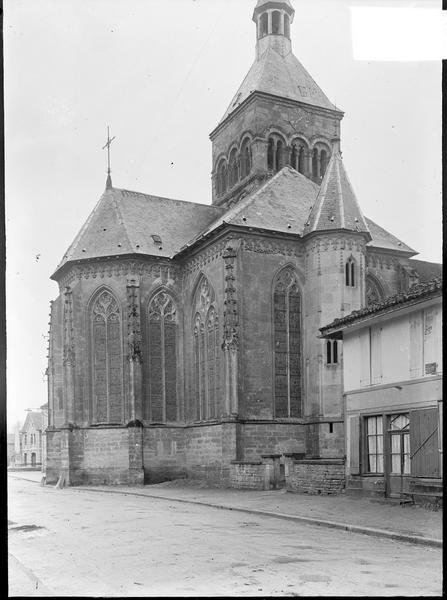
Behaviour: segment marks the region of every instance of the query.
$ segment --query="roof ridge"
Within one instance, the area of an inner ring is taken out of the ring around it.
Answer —
[[[206,206],[207,208],[220,209],[216,205],[208,204],[173,198],[140,192],[123,188],[112,188],[116,191],[119,191],[128,194],[142,196],[152,199],[167,200],[172,202],[176,202],[190,205],[191,204],[199,206]]]

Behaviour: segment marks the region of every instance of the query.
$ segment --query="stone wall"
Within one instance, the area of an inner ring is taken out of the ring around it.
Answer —
[[[230,468],[230,486],[237,489],[266,490],[270,488],[269,482],[270,478],[269,465],[264,464],[260,461],[232,461]]]
[[[345,486],[345,479],[344,460],[335,459],[333,460],[301,460],[293,462],[286,478],[286,490],[299,493],[330,495],[342,493]]]

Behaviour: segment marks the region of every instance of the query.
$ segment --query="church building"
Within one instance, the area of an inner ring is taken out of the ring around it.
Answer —
[[[320,328],[374,301],[405,290],[422,280],[431,265],[411,259],[417,252],[363,215],[343,163],[340,147],[340,126],[344,113],[331,102],[292,52],[290,34],[295,11],[290,0],[258,0],[252,15],[256,30],[256,54],[254,63],[210,137],[212,144],[212,202],[208,206],[114,187],[109,173],[104,192],[51,278],[59,285],[59,295],[51,304],[48,374],[49,424],[47,431],[47,483],[55,482],[62,473],[69,483],[145,484],[183,477],[202,478],[221,486],[249,486],[258,465],[274,463],[280,473],[289,458],[308,464],[309,477],[318,477],[319,465],[342,465],[345,452],[342,373],[343,349],[341,341],[320,339]]]

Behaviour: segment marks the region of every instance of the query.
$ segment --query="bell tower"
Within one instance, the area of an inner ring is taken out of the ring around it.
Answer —
[[[288,164],[305,176],[320,185],[332,153],[331,139],[340,137],[340,122],[344,113],[333,105],[292,52],[291,29],[295,12],[290,0],[258,0],[253,13],[253,20],[256,26],[256,42],[255,61],[231,102],[221,121],[210,135],[213,155],[212,186],[213,204],[229,206],[255,190],[267,179]]]

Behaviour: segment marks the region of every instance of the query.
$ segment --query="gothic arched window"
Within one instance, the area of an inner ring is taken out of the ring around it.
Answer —
[[[356,283],[355,272],[355,262],[354,260],[351,256],[346,263],[345,266],[345,285],[349,287],[355,287]]]
[[[237,153],[236,149],[233,149],[230,155],[229,164],[229,186],[230,188],[234,186],[238,181],[238,170],[237,157]]]
[[[302,413],[301,356],[301,296],[296,273],[289,267],[280,272],[275,281],[273,302],[274,332],[274,370],[275,374],[274,387],[274,417],[300,417]]]
[[[250,174],[251,168],[251,157],[250,142],[247,138],[243,143],[241,151],[241,180]]]
[[[365,292],[366,298],[366,305],[368,306],[375,303],[380,302],[385,296],[382,288],[378,281],[372,276],[368,275],[365,282],[366,294]]]
[[[281,13],[278,11],[273,11],[272,16],[272,33],[275,34],[280,34],[280,25]]]
[[[221,363],[220,356],[221,352],[219,330],[219,322],[214,297],[214,293],[207,279],[203,277],[198,287],[194,304],[195,315],[194,320],[194,342],[193,346],[194,368],[195,417],[198,421],[219,418],[221,410],[220,392],[221,372]]]
[[[123,353],[121,335],[121,315],[118,302],[109,291],[105,290],[99,294],[91,309],[92,330],[93,412],[93,421],[99,423],[121,423],[123,419]]]
[[[148,394],[148,401],[146,405],[146,417],[155,422],[178,421],[177,384],[177,351],[178,323],[176,306],[172,297],[164,291],[159,291],[151,301],[148,308],[148,384],[147,388]]]

